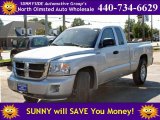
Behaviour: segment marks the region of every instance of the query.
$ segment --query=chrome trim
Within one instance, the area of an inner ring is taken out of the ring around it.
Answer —
[[[13,63],[13,69],[14,75],[18,78],[26,79],[33,80],[42,80],[46,78],[47,76],[48,71],[49,67],[49,62],[43,63],[45,62],[41,62],[31,61],[32,62],[18,61],[14,60]],[[35,70],[29,69],[29,64],[44,64],[44,70]],[[36,72],[43,72],[42,75],[43,76],[39,78],[35,78],[29,77],[29,71]],[[24,69],[22,68],[17,68],[16,66],[16,62],[23,63],[24,63]],[[24,72],[24,76],[26,77],[20,76],[18,75],[16,71],[16,69],[19,70],[23,70]]]
[[[29,76],[29,63],[25,62],[27,63],[24,63],[24,76],[28,78]]]

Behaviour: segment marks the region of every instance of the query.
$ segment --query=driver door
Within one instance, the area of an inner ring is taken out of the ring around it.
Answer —
[[[111,39],[115,40],[115,44],[111,46],[109,46],[103,47],[99,49],[100,51],[100,55],[104,57],[102,58],[105,58],[105,65],[104,63],[103,68],[100,73],[100,80],[101,78],[100,82],[101,82],[100,84],[112,79],[119,75],[118,69],[116,69],[116,65],[117,67],[121,62],[120,63],[121,59],[120,59],[121,57],[119,53],[119,46],[118,48],[117,43],[113,28],[111,27],[109,28],[105,28],[102,33],[101,40],[99,41],[102,41],[107,38],[111,38]]]

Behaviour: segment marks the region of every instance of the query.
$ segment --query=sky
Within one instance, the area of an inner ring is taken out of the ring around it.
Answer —
[[[79,18],[83,19],[86,24],[90,23],[94,25],[118,25],[124,28],[125,22],[128,18],[128,15],[66,15],[66,26],[69,27],[70,27],[72,22],[73,22],[74,18]],[[5,25],[13,21],[23,21],[23,15],[0,15],[0,17],[4,23]],[[51,21],[52,23],[52,28],[56,28],[61,25],[62,25],[62,15],[48,15],[48,21]],[[158,28],[160,31],[160,15],[153,15],[153,28]],[[28,15],[27,18],[28,20],[37,17],[39,19],[43,19],[46,17],[43,15]],[[132,19],[135,19],[137,22],[137,15],[130,15],[131,20]],[[151,25],[151,20],[149,15],[149,22],[145,22],[149,25]]]

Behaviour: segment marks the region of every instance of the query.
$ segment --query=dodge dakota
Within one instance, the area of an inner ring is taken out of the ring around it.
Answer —
[[[62,99],[71,98],[75,101],[81,102],[85,102],[89,100],[90,93],[99,88],[98,86],[109,81],[126,75],[133,74],[133,80],[136,85],[141,85],[145,83],[147,75],[147,67],[152,64],[153,60],[153,48],[149,42],[135,43],[127,43],[125,35],[121,27],[117,26],[101,26],[85,25],[67,29],[58,36],[50,46],[35,49],[19,53],[13,59],[13,72],[8,79],[8,85],[10,89],[23,95],[24,99],[29,102],[38,102],[39,99]]]

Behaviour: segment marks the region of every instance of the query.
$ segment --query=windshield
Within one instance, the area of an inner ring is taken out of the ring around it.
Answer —
[[[61,34],[53,41],[51,45],[64,46],[73,46],[86,47],[93,48],[95,45],[98,35],[100,30],[98,29],[82,28],[76,28],[74,29],[70,29],[66,30]]]
[[[28,40],[28,38],[19,38],[18,41],[18,48],[25,48]]]
[[[32,37],[31,43],[31,47],[41,47],[49,45],[48,44],[48,39],[45,37],[34,37],[33,39]]]

